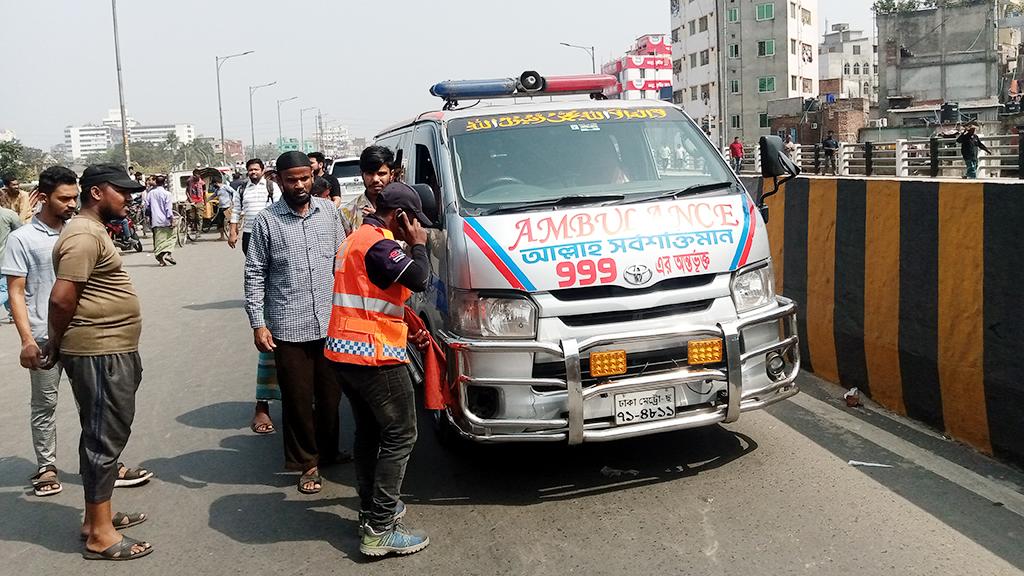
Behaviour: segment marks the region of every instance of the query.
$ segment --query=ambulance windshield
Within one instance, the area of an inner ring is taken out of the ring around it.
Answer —
[[[722,159],[695,126],[679,111],[670,107],[585,109],[473,117],[448,121],[456,184],[465,210],[483,215],[506,205],[538,202],[538,206],[551,205],[551,201],[567,197],[578,199],[593,196],[597,202],[620,194],[626,202],[637,201],[655,194],[721,182],[735,183],[735,178]]]

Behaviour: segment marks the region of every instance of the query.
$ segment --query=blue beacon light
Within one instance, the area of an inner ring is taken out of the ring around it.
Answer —
[[[438,83],[430,88],[430,93],[435,96],[450,100],[507,96],[514,94],[517,88],[517,80],[513,78],[503,78],[487,80],[451,80]]]

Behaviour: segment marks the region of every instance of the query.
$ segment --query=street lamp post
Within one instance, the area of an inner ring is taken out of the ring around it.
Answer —
[[[127,121],[124,99],[124,94],[120,53],[118,25],[117,20],[116,0],[111,0],[116,64],[119,94],[121,126],[126,171],[131,166]]]
[[[215,56],[216,68],[217,89],[218,101],[218,106],[220,129],[220,137],[222,153],[222,163],[227,165],[226,154],[225,141],[221,93],[220,70],[223,63],[229,59],[254,53],[253,49],[242,53],[233,54],[223,57]]]
[[[308,107],[306,108],[300,109],[300,146],[303,152],[306,152],[304,145],[304,133],[303,116],[306,111],[315,110],[317,107]]]
[[[596,74],[596,66],[595,51],[595,47],[591,46],[589,47],[585,46],[577,45],[561,42],[560,44],[563,46],[581,49],[589,53],[591,58],[592,64],[592,73]]]
[[[278,151],[281,152],[283,137],[280,112],[281,104],[290,101],[295,100],[299,97],[294,96],[285,99],[281,99],[277,100],[277,113],[279,133],[278,147]]]
[[[254,153],[256,146],[255,142],[254,125],[253,102],[253,93],[260,88],[272,86],[278,83],[275,81],[270,83],[249,87],[249,97],[250,117],[251,139],[251,143],[252,149],[250,155],[254,155]]]

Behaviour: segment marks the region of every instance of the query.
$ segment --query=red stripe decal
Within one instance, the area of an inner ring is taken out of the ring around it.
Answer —
[[[523,286],[512,272],[499,257],[467,222],[464,222],[464,232],[476,245],[484,255],[513,288],[526,291]]]
[[[756,229],[756,223],[757,221],[755,213],[755,206],[751,203],[749,204],[750,220],[750,228],[748,234],[739,265],[741,267],[746,264],[751,248]]]

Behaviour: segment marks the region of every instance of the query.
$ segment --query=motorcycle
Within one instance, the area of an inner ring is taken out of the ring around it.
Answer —
[[[136,227],[131,217],[127,216],[124,220],[114,220],[110,221],[105,224],[108,233],[115,246],[121,250],[133,250],[137,252],[143,252],[143,245],[137,233]],[[127,231],[123,228],[127,224]]]

